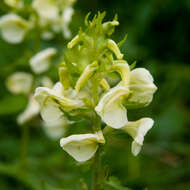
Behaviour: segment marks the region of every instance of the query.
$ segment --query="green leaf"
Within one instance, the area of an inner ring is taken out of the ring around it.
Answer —
[[[105,182],[104,181],[103,188],[105,190],[132,190],[127,187],[122,186],[120,182],[117,178],[112,176],[113,177],[109,177],[109,180]]]
[[[134,61],[130,66],[130,70],[132,70],[136,67],[136,63],[138,62]]]
[[[1,107],[0,111],[0,115],[3,115],[16,113],[23,110],[26,106],[27,102],[27,98],[26,98],[22,95],[9,95],[4,98],[0,100],[0,107]]]

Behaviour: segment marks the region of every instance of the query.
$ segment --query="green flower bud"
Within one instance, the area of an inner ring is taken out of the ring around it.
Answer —
[[[122,59],[123,58],[123,54],[121,54],[121,53],[118,46],[117,45],[113,40],[109,39],[107,43],[107,45],[108,49],[109,49],[114,53],[117,58],[118,59]]]

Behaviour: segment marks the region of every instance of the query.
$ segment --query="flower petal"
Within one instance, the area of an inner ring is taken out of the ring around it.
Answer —
[[[97,113],[106,124],[113,128],[114,128],[118,129],[124,127],[127,123],[128,122],[127,115],[127,110],[122,106],[121,101],[122,103],[122,98],[129,95],[129,89],[121,86],[117,86],[117,87],[110,89],[101,99],[99,103],[95,108],[95,110]]]
[[[122,129],[128,133],[134,140],[132,144],[132,153],[136,156],[140,151],[142,144],[143,146],[144,137],[147,133],[152,127],[154,123],[154,121],[150,118],[142,118],[142,119],[132,122],[128,122],[128,124],[123,128]]]
[[[23,72],[17,72],[8,77],[7,82],[6,80],[6,85],[10,92],[15,93],[13,94],[17,94],[22,93],[27,94],[31,91],[33,80],[33,76],[31,74]]]
[[[15,14],[9,14],[2,16],[0,19],[0,27],[2,36],[4,40],[10,43],[16,44],[22,42],[24,38],[26,33],[31,26],[30,25],[28,22],[19,16]]]
[[[66,39],[69,39],[71,37],[71,33],[68,27],[68,26],[70,22],[74,11],[73,8],[69,7],[68,7],[63,11],[62,16],[62,22],[63,34]]]
[[[55,1],[49,0],[34,0],[32,4],[33,7],[37,12],[40,18],[40,24],[41,26],[46,25],[48,21],[50,22],[54,22],[58,19],[59,13],[59,8],[56,3]]]
[[[130,68],[128,64],[126,63],[115,63],[117,64],[113,64],[111,68],[111,70],[116,71],[120,74],[121,78],[121,83],[119,84],[125,87],[127,87],[129,83],[130,79]]]
[[[19,122],[17,123],[21,125],[30,120],[35,116],[38,114],[39,114],[40,108],[38,103],[34,98],[32,95],[29,100],[29,102],[24,112],[19,115],[17,121]]]
[[[44,50],[42,50],[42,51],[38,53],[30,59],[30,65],[32,69],[35,73],[39,74],[48,70],[49,68],[51,59],[57,52],[55,48],[48,48]]]
[[[48,137],[52,139],[56,139],[54,140],[61,138],[64,134],[66,130],[66,126],[68,125],[69,121],[63,116],[59,118],[59,119],[51,121],[45,122],[43,124],[43,128]]]
[[[143,68],[139,68],[132,70],[130,74],[130,83],[129,88],[132,93],[129,97],[125,102],[126,107],[129,108],[134,108],[143,107],[149,105],[152,100],[153,96],[153,95],[157,89],[153,82],[153,78],[149,72],[149,71]]]
[[[41,115],[44,121],[54,121],[59,119],[63,114],[59,107],[60,106],[51,99],[49,97],[44,103],[44,104],[41,109]]]
[[[98,135],[94,134],[81,134],[77,135],[72,135],[68,137],[60,139],[60,146],[70,155],[77,161],[79,162],[83,162],[88,160],[93,157],[98,148],[99,139]]]

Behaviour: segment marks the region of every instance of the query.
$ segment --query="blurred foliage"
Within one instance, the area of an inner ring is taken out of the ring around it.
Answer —
[[[190,18],[190,1],[184,0],[167,0],[163,1],[159,0],[119,0],[115,1],[111,0],[78,0],[75,6],[75,13],[71,25],[71,30],[74,36],[78,30],[79,26],[84,25],[83,18],[88,12],[97,13],[97,11],[106,11],[108,19],[112,18],[116,12],[119,17],[120,26],[117,27],[113,39],[119,42],[128,33],[128,39],[122,47],[122,50],[130,64],[137,59],[137,67],[145,67],[149,69],[153,75],[158,89],[153,102],[149,107],[136,111],[131,111],[129,117],[135,119],[148,115],[155,119],[155,124],[153,128],[145,138],[145,144],[141,153],[138,157],[133,157],[130,152],[130,142],[127,135],[118,133],[108,140],[105,151],[102,157],[102,165],[109,176],[117,176],[108,179],[104,185],[105,190],[128,190],[124,186],[128,187],[135,190],[151,189],[156,190],[166,189],[179,190],[185,190],[190,189],[190,105],[189,89],[190,83],[190,56],[189,52],[190,48],[190,26],[188,18]],[[38,122],[38,118],[29,123],[30,131],[30,137],[28,155],[28,167],[24,169],[20,170],[19,164],[21,136],[21,130],[16,121],[16,116],[22,111],[26,104],[26,98],[22,96],[14,96],[9,93],[5,86],[5,80],[12,73],[19,70],[27,71],[29,67],[27,62],[23,58],[28,55],[28,48],[35,54],[36,51],[33,40],[29,38],[20,45],[11,45],[0,39],[0,128],[0,189],[7,190],[15,189],[22,190],[58,190],[63,188],[68,189],[86,189],[86,185],[84,179],[90,184],[92,175],[89,162],[82,164],[78,164],[59,147],[59,142],[55,142],[48,139],[40,128],[33,124]],[[59,35],[56,39],[49,42],[42,42],[42,47],[47,47],[51,46],[59,48],[63,46],[65,47],[67,42],[63,40]],[[0,1],[0,15],[6,14],[8,8]],[[49,74],[57,81],[56,65]],[[77,128],[80,129],[78,124]]]

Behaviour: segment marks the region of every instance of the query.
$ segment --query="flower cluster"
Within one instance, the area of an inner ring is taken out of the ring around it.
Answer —
[[[8,5],[12,10],[13,13],[10,13],[0,17],[0,28],[3,39],[8,42],[15,44],[19,43],[23,41],[27,33],[34,30],[39,29],[41,37],[46,40],[52,39],[55,33],[60,33],[62,32],[65,38],[70,38],[71,34],[68,26],[71,20],[74,11],[73,10],[72,6],[75,0],[33,0],[31,6],[21,0],[4,0],[4,3]],[[27,15],[24,17],[18,15],[20,15]]]
[[[25,94],[28,98],[28,104],[25,110],[18,116],[17,121],[19,125],[23,125],[32,119],[39,114],[40,110],[40,107],[37,101],[34,99],[33,92],[36,87],[42,85],[50,88],[54,85],[53,84],[52,80],[44,74],[50,67],[50,64],[54,56],[56,55],[57,51],[55,48],[48,48],[39,52],[32,57],[31,57],[29,61],[30,67],[32,71],[31,73],[25,72],[18,72],[14,73],[10,76],[8,78],[6,82],[7,87],[11,93],[16,94]],[[62,136],[65,130],[63,126],[66,122],[62,119],[61,118],[55,122],[48,123],[46,122],[43,123],[43,127],[48,136],[52,138],[58,138]]]
[[[152,100],[153,95],[157,88],[153,82],[153,79],[149,71],[143,68],[131,69],[127,61],[123,59],[123,55],[118,47],[122,44],[117,45],[109,36],[114,32],[115,26],[119,25],[117,19],[117,15],[111,22],[103,22],[106,13],[98,13],[90,22],[88,14],[85,20],[86,30],[80,29],[78,33],[68,44],[68,50],[65,54],[63,62],[60,64],[59,71],[60,82],[56,83],[53,88],[42,87],[38,87],[35,92],[35,99],[40,103],[42,119],[49,122],[59,120],[60,118],[69,119],[71,123],[73,117],[78,116],[88,119],[90,122],[89,127],[90,133],[82,134],[75,134],[68,137],[61,138],[60,143],[61,147],[77,161],[85,161],[90,159],[95,153],[100,145],[105,143],[104,135],[107,136],[107,128],[118,129],[128,133],[133,139],[132,146],[132,152],[135,156],[140,152],[144,137],[148,131],[152,127],[154,122],[151,118],[142,118],[136,121],[128,121],[127,110],[137,108],[148,106]]]

